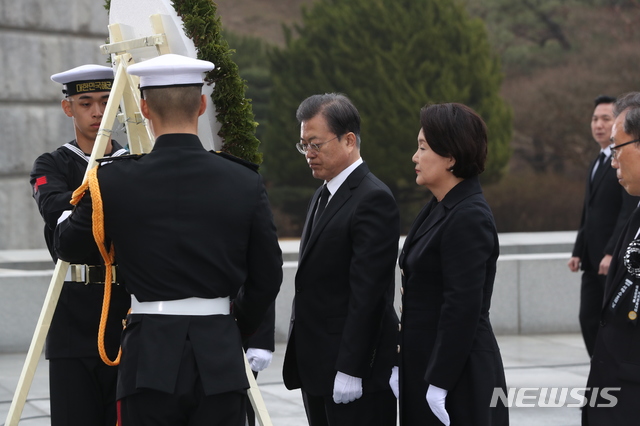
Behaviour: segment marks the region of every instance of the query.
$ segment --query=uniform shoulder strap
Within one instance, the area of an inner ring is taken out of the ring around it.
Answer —
[[[112,162],[118,162],[128,160],[137,160],[141,158],[147,154],[129,154],[127,155],[113,156],[96,159],[96,162],[100,164],[101,166]]]
[[[256,172],[259,170],[259,165],[255,163],[248,161],[225,152],[219,151],[208,151],[214,154],[226,159],[237,163],[242,165]]]

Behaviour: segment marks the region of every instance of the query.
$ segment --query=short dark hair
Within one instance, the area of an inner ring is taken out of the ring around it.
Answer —
[[[322,94],[313,95],[305,99],[299,106],[296,113],[296,117],[299,122],[310,120],[319,114],[323,115],[331,132],[340,137],[347,133],[351,132],[356,135],[357,143],[357,147],[360,148],[360,124],[361,120],[359,112],[348,97],[340,93],[326,93]]]
[[[429,104],[422,108],[420,112],[421,125],[427,144],[437,154],[443,157],[451,157],[455,159],[455,164],[451,171],[457,177],[465,179],[476,176],[483,172],[487,155],[487,127],[481,117],[472,109],[462,104],[456,103]]]
[[[609,104],[614,103],[616,102],[616,98],[611,96],[605,95],[598,95],[594,100],[594,108],[601,104]]]
[[[146,88],[142,90],[143,96],[149,107],[159,118],[165,122],[180,122],[180,121],[197,119],[200,106],[200,98],[202,91],[201,86],[193,85],[187,86],[172,86],[153,88]]]

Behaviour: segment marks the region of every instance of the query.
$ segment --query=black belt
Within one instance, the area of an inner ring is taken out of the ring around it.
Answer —
[[[74,282],[78,282],[86,284],[104,284],[105,280],[105,273],[106,271],[104,265],[71,264],[70,263],[65,281]],[[114,265],[112,271],[112,283],[117,283],[117,273],[118,269],[117,265]]]

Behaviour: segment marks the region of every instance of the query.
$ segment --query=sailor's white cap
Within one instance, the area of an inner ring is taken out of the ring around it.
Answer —
[[[208,61],[201,60],[175,54],[165,54],[127,67],[127,72],[132,75],[140,76],[140,89],[155,87],[178,86],[183,86],[203,84],[203,73],[210,71],[215,68],[214,64]]]
[[[112,67],[90,64],[77,67],[51,76],[51,80],[64,85],[63,92],[68,96],[82,93],[104,91],[110,91],[114,77],[114,73]]]

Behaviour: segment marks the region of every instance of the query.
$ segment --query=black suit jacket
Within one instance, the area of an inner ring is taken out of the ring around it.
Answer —
[[[640,226],[640,208],[637,208],[631,216],[615,248],[605,287],[605,294],[601,320],[601,326],[598,332],[587,385],[590,389],[608,387],[621,388],[609,393],[618,399],[614,407],[586,407],[590,426],[599,426],[612,425],[629,426],[638,424],[637,413],[638,401],[640,401],[640,327],[628,320],[634,289],[632,285],[619,300],[616,311],[610,308],[613,300],[618,294],[626,279],[632,279],[624,264],[624,256],[629,244],[634,238]],[[596,404],[610,405],[611,401],[599,397]],[[640,279],[636,278],[635,282],[640,283]]]
[[[611,255],[622,230],[630,215],[637,205],[640,198],[629,195],[618,182],[615,169],[611,168],[611,156],[597,170],[592,182],[591,173],[597,159],[592,164],[587,177],[584,201],[580,225],[572,255],[581,259],[581,269],[597,271],[601,260],[607,254]]]
[[[461,182],[448,192],[439,204],[434,197],[420,212],[407,236],[399,260],[403,278],[401,329],[400,336],[400,412],[402,424],[441,424],[431,412],[425,400],[426,391],[429,384],[448,390],[446,408],[450,415],[452,424],[499,425],[509,424],[506,406],[489,409],[494,388],[501,387],[506,393],[504,372],[498,346],[489,319],[489,312],[499,250],[498,237],[492,213],[483,195],[478,179],[472,178]]]
[[[162,315],[131,315],[123,337],[123,351],[118,384],[118,399],[143,387],[171,393],[176,383],[184,341],[190,339],[205,393],[210,395],[248,387],[242,356],[242,343],[240,333],[248,335],[255,331],[278,293],[282,277],[282,258],[266,193],[261,178],[255,171],[204,150],[197,136],[188,134],[172,134],[158,137],[152,152],[139,158],[114,161],[99,168],[98,177],[103,199],[106,235],[113,241],[121,275],[128,291],[141,302],[172,300],[191,297],[210,298],[235,296],[233,307],[234,317],[230,315],[194,316]],[[90,197],[85,196],[70,217],[56,228],[56,251],[64,259],[74,256],[92,243]]]
[[[388,389],[388,381],[394,358],[398,319],[393,306],[395,265],[398,251],[399,227],[399,216],[396,203],[388,187],[373,175],[364,163],[353,171],[336,192],[310,233],[309,228],[320,190],[316,192],[310,204],[301,242],[300,257],[295,283],[295,296],[289,336],[283,368],[284,384],[289,389],[300,388],[312,395],[331,395],[337,370],[363,379],[363,392],[368,392]]]

